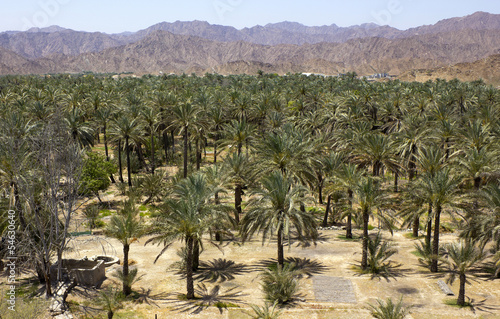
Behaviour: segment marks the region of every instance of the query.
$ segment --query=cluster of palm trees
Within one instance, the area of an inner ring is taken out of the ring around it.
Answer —
[[[188,76],[171,76],[113,79],[101,76],[5,77],[0,79],[1,148],[1,182],[15,187],[15,181],[30,171],[10,168],[18,165],[20,148],[12,145],[30,137],[53,116],[61,116],[68,134],[84,149],[102,141],[107,159],[115,161],[119,169],[118,183],[124,183],[122,158],[125,154],[128,187],[134,187],[132,160],[138,162],[140,173],[154,175],[159,166],[177,165],[179,174],[166,189],[160,215],[152,224],[150,242],[168,245],[172,240],[181,239],[186,243],[188,290],[188,298],[194,298],[192,273],[204,236],[209,233],[219,238],[227,236],[223,230],[236,229],[244,240],[257,233],[277,239],[278,263],[282,268],[284,242],[294,230],[303,241],[314,241],[317,237],[317,218],[306,207],[313,205],[324,206],[323,225],[333,222],[345,222],[347,238],[352,238],[353,222],[362,229],[362,269],[368,269],[369,218],[375,218],[386,227],[411,227],[416,238],[423,229],[432,272],[437,272],[440,255],[440,236],[443,214],[453,214],[462,237],[473,240],[478,249],[491,248],[494,255],[500,251],[500,192],[499,187],[500,95],[498,90],[479,81],[467,83],[440,80],[423,83],[369,82],[351,76],[329,77],[294,75],[226,76],[208,74],[204,77]],[[234,204],[229,205],[229,196],[234,197]],[[118,153],[111,157],[110,147]]]

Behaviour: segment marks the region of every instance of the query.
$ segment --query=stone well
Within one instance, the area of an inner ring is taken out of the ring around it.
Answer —
[[[62,268],[63,276],[68,276],[73,279],[76,279],[77,283],[83,286],[90,286],[97,287],[104,281],[105,277],[105,266],[103,260],[93,260],[83,259],[79,260],[75,259],[62,259]],[[58,266],[57,261],[51,268],[51,278],[57,278],[57,270]]]

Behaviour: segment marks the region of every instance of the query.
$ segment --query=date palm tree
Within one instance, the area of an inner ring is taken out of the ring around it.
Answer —
[[[180,181],[174,188],[172,196],[166,199],[160,216],[155,220],[149,233],[153,236],[145,243],[162,244],[164,247],[154,262],[165,252],[171,242],[178,240],[185,242],[186,246],[186,270],[185,268],[186,280],[187,298],[191,299],[195,298],[194,291],[193,270],[193,266],[195,258],[195,246],[198,245],[202,246],[202,235],[213,229],[215,224],[232,220],[229,216],[227,206],[214,203],[214,194],[221,190],[207,181],[205,176],[201,172],[190,176]]]
[[[183,177],[186,178],[188,174],[188,154],[189,136],[190,132],[194,126],[196,126],[199,115],[201,110],[195,106],[189,101],[185,102],[174,105],[171,109],[172,119],[172,123],[170,127],[174,127],[178,129],[183,135]]]
[[[149,130],[150,137],[151,157],[150,163],[151,165],[151,175],[154,175],[155,171],[155,145],[154,136],[158,128],[159,124],[159,113],[152,107],[146,107],[142,109],[141,108],[140,113],[143,120],[146,124]]]
[[[122,115],[113,120],[111,127],[110,126],[112,136],[121,141],[122,139],[125,143],[125,145],[127,164],[128,184],[130,188],[132,185],[131,169],[130,152],[130,143],[132,139],[139,139],[141,131],[141,126],[138,118],[131,119],[128,115],[122,113]]]
[[[368,225],[370,216],[376,214],[379,219],[387,225],[391,225],[383,209],[387,201],[387,193],[381,190],[378,184],[370,177],[362,177],[354,188],[354,199],[359,208],[363,223],[362,227],[363,231],[362,244],[362,252],[361,269],[366,270],[368,266],[367,258],[368,256],[368,243],[369,239],[368,235]]]
[[[284,241],[287,237],[290,246],[290,236],[293,228],[298,233],[299,239],[304,241],[311,240],[315,243],[318,235],[315,220],[313,216],[300,210],[300,206],[306,198],[307,190],[306,188],[293,182],[290,178],[285,176],[281,171],[276,170],[265,176],[261,181],[262,187],[252,192],[252,197],[248,204],[248,210],[243,219],[240,231],[244,242],[257,232],[262,232],[262,236],[263,242],[273,236],[277,236],[277,263],[279,268],[283,268],[284,262]]]
[[[123,207],[117,215],[113,215],[105,231],[106,235],[120,241],[123,246],[123,266],[122,270],[123,278],[123,292],[127,297],[131,292],[131,280],[129,280],[130,273],[129,270],[129,255],[130,245],[144,234],[144,228],[143,224],[139,219],[139,210],[135,207],[135,203],[130,200],[123,203]]]
[[[465,306],[465,285],[467,281],[466,275],[481,261],[484,259],[484,255],[480,249],[476,247],[474,243],[470,240],[461,240],[463,241],[451,243],[446,245],[446,249],[448,260],[449,273],[448,282],[452,284],[458,275],[459,279],[459,292],[457,300],[457,304],[460,306]]]
[[[423,176],[419,182],[418,186],[423,192],[423,193],[428,199],[434,210],[434,230],[432,248],[433,259],[431,266],[431,272],[438,272],[439,237],[440,235],[440,220],[443,209],[456,207],[460,203],[458,186],[460,182],[460,176],[452,176],[450,168],[445,168],[440,170],[434,175],[427,174]]]

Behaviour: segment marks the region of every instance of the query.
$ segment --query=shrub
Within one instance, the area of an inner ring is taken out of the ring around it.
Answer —
[[[260,307],[256,305],[251,305],[251,307],[253,311],[253,313],[246,313],[253,319],[278,319],[282,312],[283,311],[278,308],[277,307],[278,303],[276,301],[272,304],[266,302],[264,306]]]
[[[262,288],[264,292],[266,300],[272,303],[277,303],[281,305],[291,302],[297,294],[299,287],[298,277],[299,273],[295,268],[295,264],[291,263],[292,264],[285,264],[281,270],[278,266],[276,269],[266,269],[262,275]]]
[[[377,299],[377,304],[375,305],[369,304],[368,307],[372,316],[378,319],[404,319],[410,312],[410,307],[404,307],[402,300],[402,295],[397,303],[393,303],[392,299],[388,298],[385,303],[382,299]]]
[[[397,253],[397,251],[394,247],[394,244],[388,241],[382,241],[382,236],[378,232],[374,239],[369,238],[368,243],[368,260],[367,258],[368,266],[368,271],[373,274],[378,274],[382,272],[387,272],[389,262],[386,262],[388,258]]]

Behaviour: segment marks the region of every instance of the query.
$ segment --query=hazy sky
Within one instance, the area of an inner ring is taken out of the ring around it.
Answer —
[[[115,33],[126,31],[137,31],[162,21],[173,22],[177,20],[186,21],[203,20],[213,24],[230,25],[238,29],[275,22],[292,21],[312,26],[336,24],[340,26],[347,26],[371,22],[384,25],[388,24],[401,30],[425,24],[432,24],[442,19],[467,15],[479,11],[500,14],[500,1],[496,0],[343,0],[300,0],[148,0],[8,0],[3,2],[0,8],[0,31],[15,30],[25,30],[31,27],[44,27],[55,25],[76,30]]]

